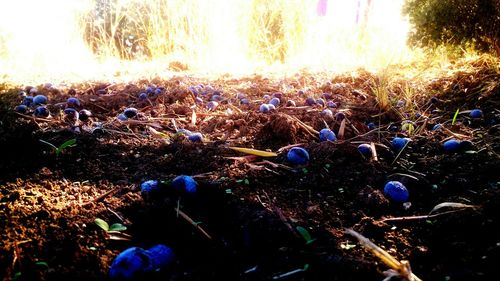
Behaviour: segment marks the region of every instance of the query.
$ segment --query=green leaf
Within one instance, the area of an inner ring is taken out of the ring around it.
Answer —
[[[109,227],[109,231],[123,231],[127,229],[127,227],[119,223],[115,223],[113,224]]]
[[[70,139],[59,146],[59,150],[62,150],[70,146],[72,146],[76,144],[76,139]]]
[[[308,230],[303,227],[299,226],[297,226],[296,229],[306,241],[306,245],[311,243],[316,240],[314,238],[313,240]]]
[[[456,121],[457,117],[459,113],[459,108],[457,108],[457,109],[452,120],[452,125],[454,125]]]
[[[38,266],[43,266],[47,268],[49,268],[48,263],[41,261],[39,261],[34,264]]]
[[[99,218],[96,218],[95,221],[96,224],[100,227],[107,232],[108,230],[109,232],[109,226],[107,222]]]

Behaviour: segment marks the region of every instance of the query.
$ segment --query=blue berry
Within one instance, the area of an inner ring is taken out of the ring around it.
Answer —
[[[175,260],[175,255],[171,248],[165,245],[159,244],[148,249],[148,251],[151,257],[152,262],[153,270],[160,270],[166,268],[172,264]]]
[[[150,180],[143,182],[140,187],[141,187],[141,192],[143,195],[148,194],[152,192],[155,192],[159,190],[160,182],[157,180]]]
[[[188,135],[188,139],[193,142],[202,142],[203,138],[203,135],[201,133],[197,132],[195,133],[190,133],[192,134]]]
[[[64,111],[65,114],[67,118],[72,119],[70,120],[75,120],[79,119],[79,115],[78,111],[77,111],[73,108],[66,108]]]
[[[399,127],[395,125],[391,125],[389,128],[389,131],[392,132],[397,132],[399,131]]]
[[[33,99],[33,101],[34,105],[47,104],[48,100],[48,98],[44,95],[36,95]]]
[[[82,121],[87,121],[92,115],[92,113],[88,110],[84,109],[79,112],[79,119]]]
[[[473,149],[474,145],[471,141],[467,140],[465,140],[460,142],[459,147],[460,149],[465,151]]]
[[[272,104],[267,104],[267,105],[269,108],[269,110],[276,110],[276,107]]]
[[[298,147],[293,147],[292,150],[291,148],[287,154],[287,157],[288,161],[294,164],[300,164],[298,165],[306,164],[309,160],[309,154],[304,148]]]
[[[140,101],[141,100],[146,100],[148,98],[148,94],[144,92],[143,92],[141,93],[140,93],[138,97]]]
[[[358,147],[358,151],[363,155],[367,157],[370,157],[372,154],[372,148],[370,144],[360,144]]]
[[[195,103],[202,104],[203,104],[203,99],[199,97],[196,97],[195,99]]]
[[[305,101],[305,104],[309,106],[312,106],[316,104],[316,102],[314,98],[309,97],[309,99],[308,97]]]
[[[154,94],[156,95],[160,95],[162,93],[163,89],[161,88],[157,88],[154,90]]]
[[[327,103],[327,107],[332,108],[337,108],[337,103],[336,103],[332,101],[328,101]]]
[[[317,105],[324,106],[325,106],[325,101],[323,99],[319,98],[320,99],[316,99],[316,101],[315,101]]]
[[[473,118],[481,118],[483,115],[482,111],[479,109],[475,109],[470,112],[470,117]]]
[[[432,129],[432,131],[435,131],[441,128],[443,126],[440,124],[435,124]]]
[[[248,99],[247,98],[243,98],[240,100],[240,104],[243,105],[248,105],[250,103]]]
[[[246,98],[246,95],[243,93],[239,92],[236,94],[236,98],[240,100]]]
[[[391,143],[394,150],[399,152],[399,151],[405,147],[410,140],[409,138],[405,138],[395,137],[392,141]]]
[[[396,105],[396,107],[401,108],[405,106],[405,102],[403,100],[399,100]]]
[[[152,94],[155,89],[153,87],[149,86],[145,88],[145,90],[147,94]]]
[[[331,130],[327,128],[325,128],[321,130],[319,135],[320,141],[333,141],[337,140],[335,133]]]
[[[271,104],[276,107],[278,107],[278,106],[280,103],[280,99],[275,97],[273,98],[269,101],[269,104]]]
[[[125,121],[128,120],[128,117],[126,116],[122,113],[123,114],[119,114],[117,117],[117,119],[121,121]]]
[[[329,100],[332,99],[332,95],[329,93],[323,93],[321,96],[321,98],[325,100]]]
[[[71,97],[69,98],[68,98],[66,103],[67,107],[71,107],[74,108],[78,107],[82,104],[80,102],[77,98]]]
[[[177,133],[187,135],[185,136],[189,136],[194,133],[192,133],[192,132],[186,129],[179,129],[178,128]]]
[[[375,123],[371,122],[367,124],[368,129],[371,130],[375,129],[376,127]]]
[[[438,103],[439,99],[437,97],[433,96],[432,98],[431,96],[431,103],[435,104]]]
[[[333,112],[329,109],[325,109],[320,113],[323,117],[332,119],[333,117]]]
[[[49,114],[49,110],[46,107],[42,106],[40,106],[35,109],[34,114],[37,117],[48,117],[50,113]]]
[[[130,108],[126,108],[123,113],[123,115],[124,115],[128,118],[133,118],[137,116],[138,112],[139,111],[135,108],[131,107]]]
[[[219,95],[214,95],[211,97],[211,101],[219,102],[224,99],[223,98],[223,97]]]
[[[444,151],[449,152],[453,152],[458,150],[460,146],[460,141],[453,139],[451,139],[443,143],[443,147]]]
[[[113,261],[109,270],[109,275],[110,279],[115,280],[137,280],[141,278],[146,273],[150,272],[154,269],[152,260],[151,256],[149,252],[139,247],[132,247],[120,253]]]
[[[22,104],[20,105],[19,105],[15,107],[15,111],[20,113],[24,114],[28,111],[28,107],[26,105]]]
[[[397,181],[391,181],[387,182],[384,188],[384,194],[392,200],[392,201],[399,202],[403,203],[408,201],[409,197],[409,192],[408,190],[401,182]]]
[[[269,112],[270,110],[269,105],[267,104],[262,104],[259,108],[260,112],[265,113]]]
[[[266,94],[266,95],[263,96],[263,99],[266,101],[270,100],[271,97],[270,96]]]
[[[276,98],[280,100],[282,99],[283,95],[281,92],[276,92],[272,94],[273,98]]]
[[[19,93],[18,91],[18,96],[23,98],[27,96],[27,93],[24,91],[20,91]]]
[[[210,110],[215,110],[217,108],[218,104],[218,102],[216,101],[211,101],[207,103],[207,108]]]
[[[299,96],[303,96],[305,93],[306,92],[302,90],[298,90],[300,91],[297,91],[297,95]]]
[[[175,178],[172,182],[172,186],[174,190],[175,190],[192,194],[192,193],[196,193],[197,189],[197,182],[190,176],[184,175],[180,175]]]

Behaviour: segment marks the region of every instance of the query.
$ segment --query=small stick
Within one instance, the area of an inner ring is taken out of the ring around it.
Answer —
[[[379,222],[387,223],[394,222],[416,221],[420,220],[424,220],[434,218],[439,216],[457,212],[462,210],[464,209],[460,209],[458,210],[452,210],[439,213],[435,214],[425,215],[409,216],[401,217],[388,218],[384,218],[378,221]]]
[[[376,150],[375,144],[376,143],[372,142],[369,144],[371,145],[372,153],[372,158],[374,161],[378,161],[377,151]]]
[[[108,191],[92,200],[85,203],[81,204],[82,207],[95,203],[99,202],[103,200],[107,197],[111,195],[112,195],[120,190],[121,190],[121,186],[120,188],[114,188]]]
[[[180,207],[174,208],[174,210],[183,218],[197,229],[206,237],[211,240],[212,238],[203,228],[196,223],[185,213],[178,208]]]

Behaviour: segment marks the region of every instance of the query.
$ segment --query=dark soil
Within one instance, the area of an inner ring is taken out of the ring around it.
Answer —
[[[484,69],[435,80],[419,87],[411,105],[380,112],[369,87],[370,73],[361,73],[356,77],[339,76],[327,81],[300,76],[279,80],[255,78],[207,81],[185,77],[123,84],[73,85],[74,93],[69,94],[70,88],[57,89],[41,86],[37,89],[48,96],[51,118],[41,118],[15,113],[13,108],[23,100],[18,96],[21,86],[4,86],[0,98],[0,280],[106,280],[110,263],[121,251],[133,246],[148,247],[162,243],[172,248],[178,258],[172,267],[154,276],[151,280],[380,280],[388,267],[344,231],[347,227],[356,230],[399,260],[408,260],[414,273],[423,280],[495,280],[500,259],[499,119],[500,75]],[[150,179],[170,180],[180,174],[193,175],[200,185],[196,195],[159,194],[146,200],[141,196],[140,183]],[[321,114],[322,106],[303,106],[306,97],[319,98],[324,91],[339,105],[332,113],[344,112],[347,116],[343,138],[333,142],[320,142],[315,132],[328,125],[338,135],[342,122]],[[62,110],[68,96],[76,96],[93,115],[90,121],[74,124],[65,119]],[[410,204],[405,205],[388,200],[382,191],[388,180],[400,180],[410,191]],[[194,96],[187,87],[205,84],[206,95],[200,95],[206,102],[216,89],[224,98],[216,110],[210,112],[202,105],[194,107]],[[310,152],[311,159],[306,166],[294,166],[285,157],[289,146],[299,144]],[[282,92],[281,105],[269,113],[257,112],[264,95]],[[451,137],[472,141],[472,147],[453,153],[443,152],[442,143]],[[279,156],[270,158],[246,157],[227,146],[236,146],[277,152]],[[384,219],[427,215],[437,205],[446,202],[464,203],[474,208],[440,208],[436,216],[390,221]],[[128,226],[121,234],[108,234],[94,223],[95,218]],[[204,133],[204,143],[192,143],[181,134],[176,134],[172,119],[177,127]],[[399,156],[391,147],[390,142],[394,136],[409,136],[412,140]],[[377,158],[367,159],[356,150],[359,144],[372,142],[377,150]],[[130,121],[120,122],[116,117],[128,106],[137,107],[140,115]],[[137,95],[150,84],[164,88],[162,93],[141,101]],[[76,146],[67,148],[58,155],[40,139],[57,145],[76,137]],[[461,110],[481,108],[484,115],[479,119],[471,119],[466,111],[459,114],[455,124],[451,120],[457,108]],[[390,124],[400,127],[403,120],[415,121],[416,132],[389,131]],[[209,239],[194,224],[176,213],[178,203],[181,210],[209,234]],[[308,244],[297,230],[298,226],[305,228],[315,240]],[[236,96],[238,92],[246,94],[252,104],[241,106]],[[286,277],[279,276],[305,266],[309,269]],[[149,128],[172,136],[168,140],[157,136]],[[299,107],[287,108],[285,102],[294,99]],[[436,123],[443,123],[444,130],[431,131]],[[374,130],[367,129],[367,121],[380,125]],[[438,103],[430,103],[430,94],[438,96]],[[196,122],[192,122],[193,109],[196,114]],[[305,88],[303,97],[296,93]]]

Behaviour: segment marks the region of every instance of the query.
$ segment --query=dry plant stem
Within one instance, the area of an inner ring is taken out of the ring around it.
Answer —
[[[384,250],[372,242],[368,239],[357,232],[351,229],[346,229],[345,232],[351,235],[358,239],[359,242],[366,248],[370,250],[373,254],[379,258],[388,266],[392,269],[396,270],[404,278],[409,281],[413,280],[416,281],[423,281],[409,270],[409,266],[397,260],[392,256]]]
[[[375,144],[376,143],[372,142],[369,144],[371,145],[372,153],[372,158],[374,161],[378,161],[377,151],[376,150]]]
[[[212,238],[203,228],[196,223],[186,214],[177,207],[173,209],[184,219],[191,224],[200,232],[206,237],[211,240]]]
[[[465,209],[464,207],[464,209],[447,211],[435,214],[426,215],[410,216],[401,217],[389,218],[384,218],[378,221],[379,222],[387,223],[396,222],[416,221],[420,220],[424,220],[438,217],[444,215],[453,213],[461,211]]]
[[[82,204],[81,206],[83,207],[91,204],[99,202],[112,195],[122,189],[120,188],[115,188],[113,189],[112,189],[99,196],[92,200]]]

